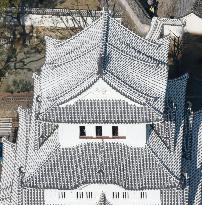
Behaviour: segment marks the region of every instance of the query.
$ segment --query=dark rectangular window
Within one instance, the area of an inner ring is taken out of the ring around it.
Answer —
[[[114,198],[118,199],[119,197],[119,192],[113,192],[113,198]]]
[[[96,136],[102,136],[102,126],[96,126]]]
[[[90,198],[88,199],[92,198],[92,192],[86,192],[86,198]]]
[[[112,126],[112,136],[118,136],[118,126]]]
[[[85,126],[80,126],[80,136],[86,136],[86,133]]]
[[[141,199],[146,198],[147,198],[147,193],[143,191],[141,191]]]

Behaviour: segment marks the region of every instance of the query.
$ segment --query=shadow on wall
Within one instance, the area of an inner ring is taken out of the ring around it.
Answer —
[[[187,33],[185,33],[183,37],[182,42],[180,54],[178,57],[177,64],[175,63],[168,66],[170,66],[169,73],[169,78],[173,79],[178,77],[188,72],[189,76],[187,87],[186,97],[186,101],[190,101],[192,103],[192,107],[193,111],[197,111],[202,109],[202,35],[198,35]],[[169,57],[172,58],[172,56]]]
[[[188,33],[184,35],[183,40],[183,51],[182,56],[179,67],[179,72],[182,73],[188,73],[190,77],[188,82],[187,91],[187,95],[186,97],[188,101],[192,102],[192,105],[193,111],[197,111],[202,109],[202,35],[198,35],[188,34]]]
[[[201,171],[200,162],[201,164],[200,156],[200,152],[201,142],[199,139],[201,138],[201,134],[202,114],[201,112],[197,112],[194,116],[193,122],[192,139],[192,144],[191,163],[191,169],[188,174],[189,174],[191,183],[190,184],[189,203],[190,205],[195,204],[200,204],[202,198],[201,187]]]

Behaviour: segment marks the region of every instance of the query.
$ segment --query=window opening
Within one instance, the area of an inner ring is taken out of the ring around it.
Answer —
[[[118,126],[112,126],[112,136],[118,136]]]
[[[127,197],[127,192],[123,192],[123,198],[126,199]]]
[[[92,197],[92,192],[86,192],[86,198],[87,198],[91,199]]]
[[[145,192],[141,192],[141,199],[147,198],[147,193]]]
[[[113,192],[112,195],[113,193],[113,198],[114,198],[118,199],[119,197],[119,192]]]
[[[86,133],[85,126],[80,126],[80,136],[86,136]]]
[[[96,136],[102,136],[102,126],[96,126]]]

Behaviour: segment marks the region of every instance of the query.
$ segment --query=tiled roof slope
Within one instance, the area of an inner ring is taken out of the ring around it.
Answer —
[[[75,147],[65,148],[59,148],[53,153],[49,157],[45,163],[41,166],[32,174],[25,178],[24,183],[24,187],[35,188],[60,189],[74,189],[84,184],[100,183],[111,184],[116,184],[130,190],[149,189],[159,189],[175,187],[179,187],[179,181],[168,172],[158,161],[148,148],[135,148],[119,143],[108,143],[102,142],[100,143],[91,143],[81,144]]]
[[[7,200],[10,201],[11,199],[11,194],[13,179],[14,175],[13,175],[15,164],[14,165],[15,157],[15,151],[16,147],[15,144],[11,143],[5,139],[3,139],[3,155],[4,157],[2,165],[3,169],[2,167],[0,190],[0,200],[3,201]]]
[[[118,90],[123,93],[130,93],[133,89],[141,96],[144,102],[152,107],[159,112],[163,113],[163,108],[167,82],[168,73],[167,62],[169,43],[168,39],[161,39],[154,42],[140,37],[128,30],[105,12],[101,18],[96,21],[90,26],[74,37],[65,41],[60,41],[48,38],[47,37],[46,60],[39,77],[39,93],[41,101],[39,108],[39,112],[44,112],[48,109],[63,102],[74,97],[85,90],[96,81],[99,76],[102,76],[105,81],[109,83]],[[131,93],[132,100],[137,99]],[[121,84],[123,86],[117,86]]]
[[[175,115],[174,122],[174,129],[169,129],[170,134],[171,138],[169,138],[170,144],[170,150],[169,147],[165,145],[165,143],[160,139],[165,137],[165,135],[161,136],[159,136],[162,132],[157,133],[152,129],[150,130],[147,143],[148,145],[154,152],[161,161],[161,163],[169,169],[176,176],[180,177],[181,173],[181,161],[182,153],[183,131],[184,123],[185,101],[185,96],[188,77],[188,75],[186,74],[176,79],[170,80],[168,82],[168,87],[166,95],[166,98],[174,104],[174,117]],[[162,126],[162,129],[164,129],[164,126]]]
[[[202,111],[199,111],[194,114],[193,122],[192,135],[192,143],[191,141],[192,147],[191,154],[191,158],[188,171],[189,170],[188,174],[189,174],[190,185],[189,200],[189,204],[192,205],[192,204],[197,205],[201,205],[202,201]]]
[[[57,123],[149,123],[159,121],[163,118],[151,109],[147,107],[138,107],[135,105],[131,105],[124,101],[120,100],[80,100],[71,105],[67,105],[64,107],[55,107],[51,109],[38,119],[42,120],[41,121]]]
[[[31,114],[29,109],[23,109],[20,107],[18,108],[19,116],[19,122],[20,126],[18,132],[18,137],[16,141],[21,142],[16,145],[9,142],[5,140],[3,140],[3,165],[1,178],[0,195],[0,204],[5,205],[13,204],[17,204],[17,202],[19,198],[19,189],[18,191],[19,186],[20,176],[22,169],[22,167],[25,168],[26,161],[27,145],[27,139],[29,135],[30,118],[30,114]]]

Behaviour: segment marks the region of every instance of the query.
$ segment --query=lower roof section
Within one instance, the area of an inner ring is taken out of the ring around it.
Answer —
[[[153,109],[146,107],[136,107],[136,105],[132,105],[125,101],[121,100],[78,100],[74,104],[66,105],[66,107],[55,107],[44,113],[43,115],[39,116],[39,120],[48,122],[61,123],[148,123],[160,121],[162,118],[160,115],[153,111]]]
[[[178,187],[179,183],[178,179],[171,175],[166,168],[161,165],[161,164],[147,147],[143,148],[135,148],[119,143],[101,142],[99,143],[91,143],[81,144],[75,147],[63,148],[59,148],[53,153],[49,157],[36,171],[24,179],[24,186],[30,188],[61,189],[70,190],[78,188],[83,185],[88,184],[111,184],[118,185],[128,190],[151,189],[160,189]]]

